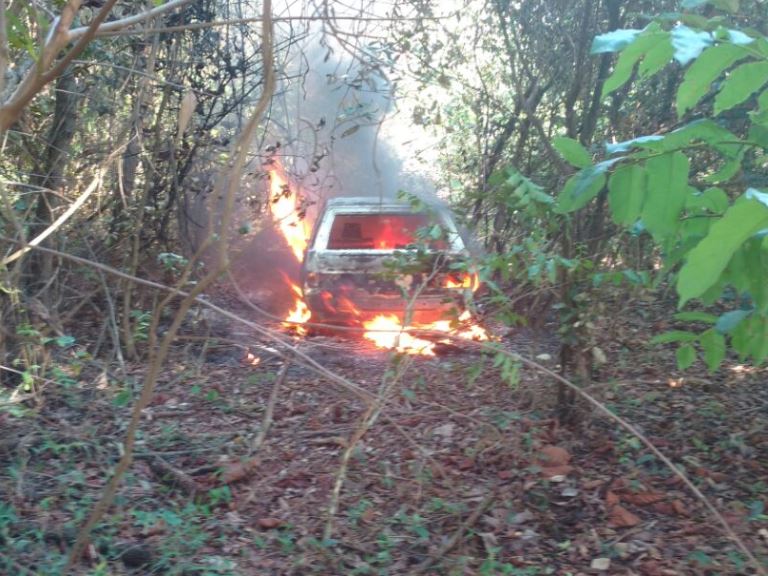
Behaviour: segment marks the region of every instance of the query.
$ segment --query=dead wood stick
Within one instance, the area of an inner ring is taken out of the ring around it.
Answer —
[[[257,437],[254,440],[249,449],[249,456],[259,450],[265,440],[270,427],[273,421],[274,408],[276,404],[280,388],[286,377],[292,360],[289,357],[284,363],[273,384],[268,402]]]
[[[162,457],[155,455],[142,456],[148,460],[149,467],[152,471],[159,479],[170,478],[174,484],[180,486],[185,493],[192,496],[196,495],[200,488],[198,484],[193,478],[183,471],[173,466]]]
[[[497,497],[498,491],[497,485],[481,502],[472,513],[459,527],[456,531],[442,547],[432,556],[417,565],[412,574],[423,574],[455,547],[458,545],[463,538],[465,533],[478,521],[481,516]]]

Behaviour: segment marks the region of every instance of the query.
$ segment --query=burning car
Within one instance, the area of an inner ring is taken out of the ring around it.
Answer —
[[[301,280],[303,294],[313,322],[359,326],[374,317],[396,317],[399,322],[408,325],[421,325],[459,316],[466,310],[468,300],[478,284],[477,275],[469,272],[467,266],[469,251],[449,212],[439,207],[426,207],[403,202],[367,197],[347,197],[328,200],[316,221],[303,262]]]

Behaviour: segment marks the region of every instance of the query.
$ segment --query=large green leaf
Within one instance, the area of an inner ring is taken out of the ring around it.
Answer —
[[[617,157],[585,168],[572,176],[566,183],[558,197],[555,212],[560,213],[565,213],[577,210],[584,206],[600,192],[605,185],[606,179],[605,172],[615,163],[623,158]]]
[[[709,91],[711,83],[716,79],[730,66],[739,60],[744,58],[749,54],[744,47],[728,43],[723,43],[705,50],[695,62],[689,67],[677,92],[676,107],[678,116],[682,117],[685,112],[697,104]]]
[[[712,225],[708,234],[689,254],[686,262],[678,275],[677,286],[681,306],[690,299],[701,295],[717,282],[734,253],[744,242],[761,229],[768,227],[768,207],[756,200],[744,198],[737,202],[727,210],[723,217]]]
[[[614,221],[625,226],[630,226],[635,223],[640,215],[645,198],[646,190],[646,172],[644,168],[635,164],[630,164],[618,168],[611,177],[609,181],[609,203]]]
[[[571,138],[565,137],[557,137],[553,139],[553,146],[563,157],[567,161],[572,165],[579,168],[584,168],[588,166],[592,163],[591,155],[579,142]]]
[[[654,74],[666,66],[672,60],[674,53],[673,47],[668,40],[669,33],[664,33],[663,37],[660,37],[657,42],[645,55],[638,67],[638,74],[640,78],[645,78]]]
[[[648,177],[648,185],[646,197],[642,212],[642,219],[646,227],[657,241],[663,240],[677,230],[679,219],[689,193],[688,183],[689,163],[688,157],[679,151],[650,158],[646,163],[646,169]]]
[[[604,172],[596,172],[593,167],[589,167],[572,176],[566,183],[565,187],[558,197],[558,201],[554,211],[561,213],[568,213],[579,209],[586,205],[590,200],[596,196],[605,185],[606,178]]]
[[[752,356],[757,362],[761,362],[768,354],[768,323],[765,316],[754,314],[745,319],[737,325],[733,331],[731,338],[732,347],[743,357]]]
[[[665,43],[669,33],[654,29],[649,31],[645,31],[623,50],[617,60],[612,73],[606,80],[602,89],[602,96],[607,95],[625,84],[630,78],[633,70],[636,63],[661,42]]]
[[[686,200],[685,208],[688,210],[704,210],[718,215],[723,213],[729,207],[729,200],[727,194],[721,189],[716,187],[712,187],[701,192],[697,192],[689,196]]]
[[[715,99],[714,108],[714,113],[718,114],[743,102],[765,85],[768,81],[768,61],[746,63],[739,66],[728,75]]]

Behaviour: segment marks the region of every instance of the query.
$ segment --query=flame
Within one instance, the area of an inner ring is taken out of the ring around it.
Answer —
[[[467,289],[471,289],[473,293],[479,288],[480,284],[479,275],[476,273],[466,273],[459,276],[447,276],[445,284],[446,288]]]
[[[306,335],[308,331],[306,327],[301,325],[308,322],[311,317],[311,312],[308,307],[303,298],[303,293],[300,287],[293,282],[282,272],[284,279],[294,294],[294,306],[289,312],[285,318],[283,326],[293,329],[298,335],[302,336]]]
[[[364,337],[372,342],[378,347],[382,348],[395,349],[400,353],[427,355],[433,356],[436,342],[412,335],[409,331],[418,330],[433,332],[440,332],[467,340],[486,341],[490,338],[484,328],[472,322],[471,312],[466,310],[458,317],[459,323],[458,327],[453,327],[450,320],[440,320],[429,323],[420,323],[404,328],[398,317],[392,314],[380,314],[369,320],[363,322],[363,326],[366,330]],[[441,342],[450,342],[447,338]]]
[[[414,337],[404,330],[398,317],[392,314],[381,314],[376,316],[371,320],[362,323],[366,330],[364,337],[372,341],[376,346],[381,348],[396,349],[400,352],[412,354],[434,355],[435,343],[430,341]]]
[[[269,171],[270,177],[270,199],[269,204],[271,214],[283,236],[291,249],[297,260],[301,261],[307,246],[310,232],[308,224],[299,212],[299,199],[296,190],[288,184],[281,168],[277,167]]]

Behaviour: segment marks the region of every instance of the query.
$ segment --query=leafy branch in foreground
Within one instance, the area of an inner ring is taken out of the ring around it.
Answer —
[[[619,52],[618,59],[603,88],[603,97],[632,82],[657,74],[669,66],[686,66],[676,92],[675,107],[681,126],[666,133],[641,136],[624,142],[606,144],[604,159],[584,164],[586,150],[579,150],[577,141],[555,143],[559,152],[579,170],[568,180],[558,198],[556,208],[559,213],[575,212],[588,204],[607,187],[608,201],[615,224],[649,233],[662,252],[665,269],[672,272],[682,262],[675,282],[681,308],[695,299],[708,306],[720,300],[740,303],[738,308],[707,319],[708,328],[702,332],[676,331],[656,337],[656,343],[676,342],[678,365],[685,369],[697,359],[697,343],[710,370],[715,370],[726,355],[726,339],[742,359],[750,358],[759,363],[768,358],[768,286],[764,280],[768,271],[768,192],[750,184],[768,165],[768,37],[722,26],[722,18],[708,20],[698,17],[696,26],[677,23],[669,29],[663,19],[640,30],[617,30],[594,38],[592,53]],[[701,322],[703,318],[682,314],[678,320]]]

